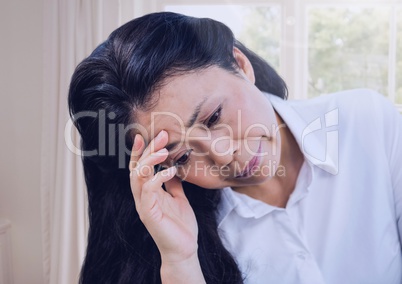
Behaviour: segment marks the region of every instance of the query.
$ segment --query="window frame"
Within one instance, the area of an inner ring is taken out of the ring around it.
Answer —
[[[339,0],[335,1],[325,0],[254,0],[252,1],[240,0],[150,0],[146,1],[140,0],[119,0],[119,25],[133,18],[148,13],[156,11],[164,11],[166,6],[171,5],[223,5],[227,4],[242,5],[279,5],[281,8],[281,20],[280,65],[279,72],[285,80],[289,88],[290,98],[295,99],[304,99],[308,97],[308,32],[307,28],[308,14],[309,9],[317,7],[347,7],[354,6],[363,7],[388,6],[391,10],[391,14],[389,28],[389,33],[390,37],[388,55],[388,97],[396,106],[401,113],[402,111],[402,104],[395,104],[396,94],[396,69],[397,47],[397,9],[402,9],[402,2],[395,0]]]

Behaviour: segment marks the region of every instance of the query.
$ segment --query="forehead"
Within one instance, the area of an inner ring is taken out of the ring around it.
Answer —
[[[244,82],[242,77],[216,66],[213,66],[208,68],[171,77],[167,79],[159,90],[154,94],[155,102],[151,109],[144,111],[136,111],[135,121],[142,127],[140,131],[147,143],[162,130],[166,130],[169,135],[169,142],[181,140],[186,129],[185,126],[189,121],[198,105],[204,101],[201,112],[207,110],[211,111],[211,107],[218,101],[222,101],[226,96],[233,100],[233,94],[237,92]]]
[[[217,73],[226,72],[222,70],[215,70],[215,68],[209,68],[207,69],[182,75],[178,75],[168,79],[158,91],[154,94],[156,102],[151,109],[144,111],[140,110],[136,112],[136,121],[142,126],[141,133],[148,142],[162,130],[166,130],[169,134],[169,141],[176,135],[181,136],[185,130],[185,126],[190,119],[197,105],[199,104],[212,94],[212,90]]]

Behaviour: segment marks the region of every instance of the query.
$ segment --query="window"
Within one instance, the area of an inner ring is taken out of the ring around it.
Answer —
[[[345,89],[355,88],[362,86],[374,89],[385,95],[388,95],[389,87],[388,79],[389,75],[389,37],[388,30],[390,18],[390,9],[386,7],[369,8],[348,6],[349,7],[312,7],[307,11],[308,33],[308,93],[309,97]]]
[[[351,88],[364,87],[376,90],[388,97],[402,112],[402,2],[394,0],[340,0],[336,1],[324,0],[254,0],[251,5],[247,0],[194,0],[190,1],[180,0],[155,0],[147,2],[138,0],[119,0],[123,2],[131,2],[135,17],[148,12],[165,10],[178,12],[199,17],[209,17],[223,22],[231,28],[238,39],[269,62],[283,77],[289,86],[290,97],[296,99],[312,97],[327,93]]]
[[[232,5],[228,4],[226,5],[168,5],[164,8],[168,11],[172,11],[197,17],[208,17],[222,22],[229,26],[235,35],[235,37],[248,47],[266,60],[277,70],[279,70],[280,64],[280,48],[281,26],[281,11],[279,5]]]

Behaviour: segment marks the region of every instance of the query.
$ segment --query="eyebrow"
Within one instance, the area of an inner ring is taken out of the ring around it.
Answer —
[[[207,100],[208,97],[205,97],[196,107],[189,121],[187,122],[186,127],[188,128],[192,127],[197,119],[203,105]]]
[[[189,120],[185,126],[187,128],[189,128],[193,126],[197,119],[199,115],[203,105],[204,105],[208,98],[209,97],[205,97],[195,108],[194,111]],[[177,146],[180,143],[178,142],[172,142],[174,143],[170,143],[164,147],[167,149],[170,153],[170,150]]]

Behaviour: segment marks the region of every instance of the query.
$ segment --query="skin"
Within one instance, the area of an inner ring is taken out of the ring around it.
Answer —
[[[183,191],[180,179],[208,188],[223,188],[229,186],[235,190],[272,205],[284,208],[294,188],[298,173],[303,162],[303,156],[293,136],[280,117],[275,112],[269,100],[256,88],[253,69],[247,57],[235,48],[234,54],[239,67],[238,74],[234,74],[215,66],[202,70],[170,78],[155,95],[158,99],[151,110],[137,112],[136,119],[140,124],[150,126],[135,136],[130,165],[130,179],[137,212],[158,246],[162,259],[161,275],[165,282],[179,283],[191,278],[192,283],[204,283],[197,256],[197,238],[198,230],[195,217]],[[197,105],[202,105],[192,128],[185,126],[192,116]],[[152,167],[159,164],[168,168],[154,175]],[[282,168],[282,175],[279,174],[278,168]],[[161,188],[165,183],[166,192]],[[167,146],[177,143],[173,148]]]

